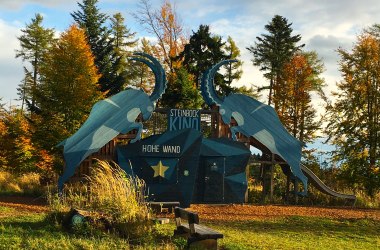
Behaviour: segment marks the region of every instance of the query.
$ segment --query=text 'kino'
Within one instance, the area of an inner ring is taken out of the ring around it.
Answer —
[[[166,145],[142,145],[142,152],[145,153],[179,153],[181,152],[181,148],[180,146]]]

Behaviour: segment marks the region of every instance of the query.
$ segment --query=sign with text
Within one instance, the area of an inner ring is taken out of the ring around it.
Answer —
[[[169,112],[168,117],[168,121],[169,131],[174,131],[183,129],[190,128],[200,131],[201,129],[200,125],[201,123],[201,119],[200,110],[188,109],[170,109]]]

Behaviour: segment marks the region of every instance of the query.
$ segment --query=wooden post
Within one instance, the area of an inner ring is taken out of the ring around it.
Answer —
[[[250,164],[248,163],[246,167],[246,176],[247,188],[245,193],[244,202],[246,203],[250,200],[248,199],[249,197],[248,182],[249,182],[250,176]]]
[[[295,202],[297,205],[298,201],[298,191],[299,193],[298,186],[298,181],[296,177],[294,183],[294,188]]]
[[[289,173],[285,176],[287,176],[286,186],[285,201],[288,205],[289,202],[289,198],[290,188],[290,173]]]
[[[261,165],[261,169],[262,185],[262,203],[265,203],[265,200],[267,192],[267,188],[266,173],[267,172],[266,169],[266,165],[262,163]]]
[[[271,154],[271,160],[272,162],[270,166],[270,202],[273,203],[274,199],[273,200],[274,190],[274,167],[275,163],[274,154]]]

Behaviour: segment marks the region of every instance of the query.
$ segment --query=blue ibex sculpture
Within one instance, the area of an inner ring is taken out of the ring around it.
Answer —
[[[307,178],[303,173],[300,166],[301,152],[303,143],[292,136],[283,126],[275,110],[270,106],[262,103],[248,96],[241,94],[231,94],[223,98],[218,96],[214,87],[214,78],[216,73],[221,66],[229,63],[236,62],[236,60],[225,60],[210,68],[203,74],[201,86],[201,92],[208,106],[215,105],[219,106],[219,112],[225,124],[230,125],[231,121],[231,117],[235,119],[237,126],[230,127],[232,138],[237,141],[236,133],[240,133],[248,137],[252,137],[265,146],[268,150],[277,155],[287,162],[290,167],[292,174],[302,182],[304,187],[304,191],[300,195],[307,195]]]
[[[162,96],[166,88],[166,78],[164,70],[158,61],[153,57],[144,53],[135,53],[135,57],[130,59],[141,62],[147,65],[153,72],[155,76],[155,89],[149,97],[143,90],[131,89],[127,89],[111,97],[96,103],[93,107],[87,120],[77,132],[59,144],[60,146],[64,146],[64,156],[66,167],[63,175],[59,177],[58,186],[61,191],[64,184],[74,173],[77,166],[90,155],[96,152],[119,134],[125,134],[134,129],[138,130],[135,139],[131,141],[132,143],[141,139],[141,134],[143,126],[141,122],[136,122],[137,117],[141,114],[144,121],[150,118],[155,106],[155,102]]]

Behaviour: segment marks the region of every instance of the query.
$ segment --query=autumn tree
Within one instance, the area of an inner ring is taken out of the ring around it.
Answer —
[[[38,126],[39,142],[44,144],[44,148],[48,149],[76,131],[86,119],[94,103],[103,97],[98,84],[100,76],[97,71],[94,61],[94,57],[88,44],[84,31],[73,24],[68,30],[62,33],[58,41],[50,50],[41,68],[41,87],[36,91],[37,101],[38,105],[41,111],[41,117]]]
[[[182,25],[179,17],[172,4],[167,0],[165,0],[159,9],[154,9],[149,0],[140,0],[139,11],[134,16],[139,23],[151,34],[157,39],[157,43],[154,47],[155,52],[155,56],[159,58],[166,66],[169,71],[169,74],[174,72],[176,68],[180,67],[180,63],[178,62],[177,57],[182,50],[186,40]]]
[[[239,80],[241,77],[243,72],[241,68],[243,63],[240,59],[241,54],[240,51],[232,37],[228,36],[227,41],[224,48],[226,56],[229,58],[227,59],[234,59],[238,62],[230,63],[224,66],[226,73],[224,74],[225,78],[226,85],[224,91],[227,96],[232,90],[232,87],[230,86],[233,80]]]
[[[100,74],[99,84],[101,87],[101,91],[109,96],[119,92],[124,87],[126,80],[123,74],[119,73],[122,67],[120,57],[116,52],[114,46],[114,39],[111,35],[111,29],[106,26],[106,23],[109,17],[105,14],[100,12],[99,8],[97,6],[98,0],[83,0],[83,2],[78,4],[80,10],[72,13],[71,15],[80,28],[84,29],[89,44],[92,52],[95,57],[95,64]]]
[[[7,165],[7,159],[6,154],[4,150],[9,143],[6,139],[5,141],[4,138],[7,133],[7,126],[5,122],[6,115],[7,113],[4,108],[2,103],[0,101],[0,148],[4,149],[2,150],[0,150],[0,169],[5,169],[5,168]],[[2,101],[1,97],[0,100],[1,101]]]
[[[131,65],[137,73],[137,77],[133,85],[134,86],[138,88],[142,89],[148,94],[152,93],[153,89],[154,89],[155,79],[154,75],[151,71],[147,65],[139,62],[136,63]],[[153,48],[151,43],[146,38],[142,38],[140,44],[140,51],[151,55],[153,54]]]
[[[42,26],[43,18],[41,14],[36,14],[34,18],[32,18],[31,23],[26,25],[26,29],[21,29],[22,35],[19,36],[18,39],[20,43],[20,49],[16,51],[16,58],[20,58],[24,61],[28,62],[33,67],[29,70],[28,67],[24,67],[25,76],[23,81],[19,89],[19,95],[23,105],[25,101],[28,105],[30,110],[35,111],[35,97],[32,93],[37,87],[39,82],[40,66],[43,60],[43,58],[50,46],[53,41],[54,31],[53,29],[47,29]]]
[[[253,64],[260,67],[260,70],[265,72],[264,77],[267,78],[270,82],[269,86],[263,87],[263,89],[269,89],[268,104],[272,105],[272,99],[277,95],[273,88],[277,85],[281,85],[281,72],[285,64],[291,59],[295,52],[299,51],[305,44],[297,45],[297,44],[301,39],[301,35],[292,35],[293,30],[291,27],[292,23],[288,23],[288,20],[284,17],[277,15],[275,15],[272,19],[269,24],[265,25],[265,29],[269,33],[256,37],[257,41],[254,45],[247,48],[253,54]],[[276,103],[275,108],[277,109]]]
[[[342,175],[349,186],[353,188],[363,188],[370,195],[374,195],[380,188],[380,79],[380,36],[375,34],[379,31],[370,33],[365,31],[357,37],[357,40],[351,51],[345,50],[339,47],[340,62],[339,62],[342,79],[337,85],[337,91],[332,93],[335,98],[335,102],[328,105],[328,120],[327,133],[337,148],[335,156],[335,160],[341,163]],[[376,31],[376,25],[371,28]]]
[[[325,67],[315,52],[298,52],[291,58],[289,62],[285,63],[282,72],[282,80],[284,84],[275,86],[274,90],[277,93],[274,101],[278,104],[278,108],[277,112],[281,120],[284,125],[292,135],[301,141],[305,142],[310,142],[315,139],[317,130],[320,129],[321,121],[316,119],[317,115],[317,110],[313,107],[311,97],[312,92],[323,95],[322,89],[324,81],[321,77]]]
[[[149,0],[140,0],[140,11],[134,16],[145,28],[148,32],[157,38],[157,43],[152,45],[153,54],[164,63],[163,64],[167,71],[168,87],[160,101],[159,105],[169,105],[182,106],[184,107],[189,105],[188,100],[191,98],[195,98],[193,104],[196,106],[200,97],[200,93],[195,89],[193,87],[194,79],[191,73],[187,70],[182,68],[182,62],[178,56],[183,49],[186,42],[186,40],[180,19],[173,6],[169,1],[164,1],[159,10],[155,10],[151,5]],[[182,83],[184,87],[178,88]],[[180,89],[183,93],[179,94]],[[188,80],[184,78],[188,76]]]

